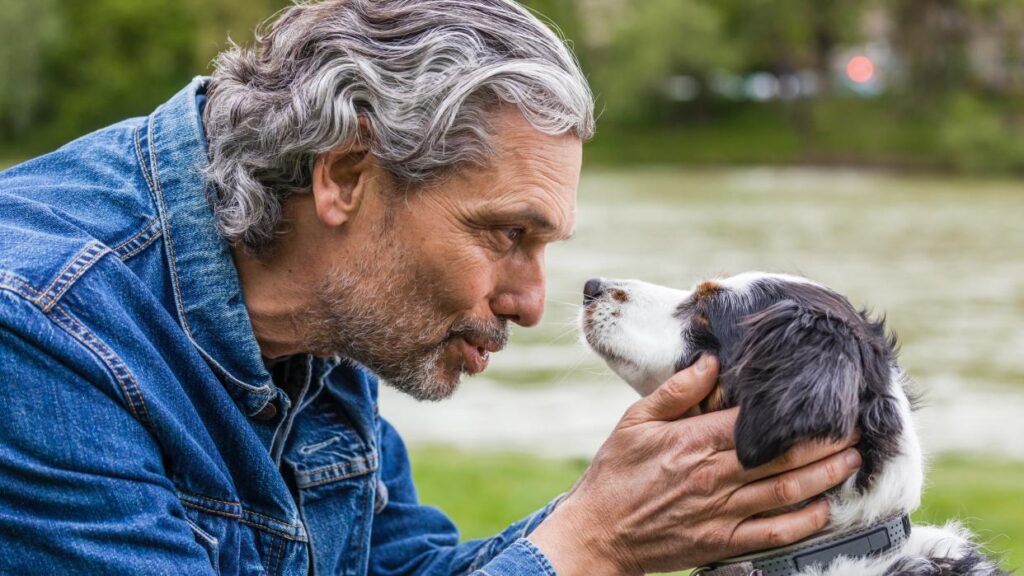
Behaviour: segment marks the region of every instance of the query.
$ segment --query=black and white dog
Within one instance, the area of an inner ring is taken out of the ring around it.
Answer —
[[[894,338],[887,335],[882,321],[873,320],[836,292],[804,278],[778,274],[750,273],[701,283],[687,292],[636,281],[595,279],[586,283],[581,321],[584,339],[620,377],[645,396],[676,372],[692,364],[703,353],[713,353],[720,361],[719,387],[699,406],[703,412],[739,406],[735,435],[738,457],[745,468],[764,464],[803,439],[842,439],[859,427],[862,471],[827,495],[832,503],[830,526],[823,535],[790,547],[723,560],[698,572],[706,575],[823,576],[829,575],[982,576],[1006,574],[982,554],[969,532],[954,522],[941,527],[911,526],[907,515],[920,505],[924,468],[922,452],[912,418],[912,402],[905,376],[897,364]]]

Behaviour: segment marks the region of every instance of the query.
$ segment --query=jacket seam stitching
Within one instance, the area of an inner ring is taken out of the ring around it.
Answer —
[[[527,551],[541,567],[547,575],[557,576],[556,572],[548,559],[531,543],[527,540],[524,539],[522,542]]]
[[[53,314],[47,314],[70,335],[93,352],[103,363],[118,382],[119,386],[124,394],[128,408],[134,417],[142,422],[144,426],[151,427],[151,420],[144,400],[132,374],[117,356],[101,339],[96,336],[66,311],[63,306],[57,304],[52,307]]]
[[[179,494],[199,500],[206,500],[227,506],[241,508],[241,502],[220,499],[208,496],[191,493],[183,490],[178,490]]]
[[[270,526],[247,519],[244,515],[236,518],[241,522],[249,526],[255,527],[264,530],[269,533],[289,540],[305,542],[305,538],[290,534]]]
[[[243,516],[248,515],[254,516],[261,519],[272,522],[277,523],[288,526],[292,524],[270,516],[257,512],[247,509],[243,507],[242,510],[243,512]]]
[[[145,414],[145,421],[140,416],[131,394],[112,362],[122,367],[126,375],[131,379],[131,374],[116,355],[102,341],[74,319],[60,304],[54,304],[50,311],[42,310],[50,320],[98,357],[118,383],[127,402],[127,407],[134,417],[139,420],[145,425],[149,426],[149,416],[144,401],[139,393],[139,401]],[[0,276],[0,289],[6,289],[16,293],[38,306],[42,295],[25,282],[8,275]],[[96,344],[91,344],[75,331],[75,326],[79,327],[83,333],[88,335]],[[54,311],[65,317],[73,326],[69,326]],[[134,388],[134,378],[131,381]],[[104,350],[111,360],[105,355]]]
[[[271,547],[270,556],[268,560],[268,575],[274,575],[278,574],[277,569],[280,569],[280,556],[283,551],[283,546],[284,544],[282,539],[275,539]]]
[[[143,251],[154,243],[158,239],[162,236],[162,232],[158,232],[146,239],[146,241],[130,251],[120,256],[121,261],[126,261]]]
[[[231,501],[195,494],[182,490],[178,490],[179,498],[184,505],[215,514],[239,520],[249,525],[258,527],[290,539],[303,540],[271,526],[247,519],[247,516],[251,516],[284,526],[293,526],[290,523],[243,507],[240,502]],[[238,508],[238,512],[227,510],[220,510],[201,504],[204,499],[227,507]],[[186,500],[181,500],[181,496],[185,496]]]
[[[162,189],[155,150],[154,132],[155,122],[155,113],[150,119],[150,125],[148,131],[149,149],[155,194],[159,216],[165,229],[167,228],[167,210]],[[174,253],[172,235],[168,233],[165,239],[165,245],[167,249],[168,263],[174,288],[174,297],[177,310],[184,329],[191,338],[192,331],[185,313],[185,308],[181,296],[181,288],[178,277],[178,273]]]
[[[140,167],[142,173],[149,189],[150,194],[152,199],[153,193],[153,182],[150,174],[147,168],[141,146],[141,136],[142,126],[137,126],[135,133],[135,151]]]
[[[365,464],[369,461],[366,469],[355,469],[335,475],[331,475],[325,478],[303,482],[296,477],[297,484],[304,488],[314,487],[350,478],[368,474],[376,470],[376,459],[364,457],[344,463],[331,465],[315,469],[311,471],[302,473],[302,476],[307,478],[325,473],[353,468],[360,464]]]
[[[41,308],[43,312],[47,312],[56,305],[58,301],[69,288],[103,256],[111,250],[98,241],[93,241],[88,244],[61,270],[50,284],[42,293],[36,303]],[[69,279],[64,277],[74,269],[73,275]]]
[[[112,251],[118,254],[130,244],[131,244],[150,230],[159,219],[154,218],[147,223],[143,228],[127,239],[119,243],[112,247]]]
[[[162,231],[153,229],[159,226],[159,218],[153,218],[145,227],[132,237],[119,244],[112,249],[121,261],[125,261],[143,250],[154,242],[158,238],[162,235]]]
[[[237,520],[242,520],[242,516],[240,513],[236,513],[224,510],[219,510],[191,501],[183,500],[181,502],[183,506],[189,507],[212,514]]]
[[[214,509],[192,501],[181,501],[182,505],[188,507],[216,515],[229,518],[254,527],[264,530],[269,533],[290,540],[305,541],[295,536],[286,533],[276,528],[255,522],[246,518],[244,514],[235,513],[223,510]]]
[[[37,299],[41,298],[41,294],[30,285],[19,279],[5,274],[0,273],[0,288],[6,289],[14,292],[33,303],[37,303]]]

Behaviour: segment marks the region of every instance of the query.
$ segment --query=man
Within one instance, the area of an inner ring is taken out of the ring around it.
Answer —
[[[802,448],[758,470],[742,470],[732,450],[732,412],[681,419],[715,385],[716,363],[708,357],[631,407],[573,490],[492,539],[461,543],[451,522],[437,510],[418,504],[402,439],[377,413],[377,377],[422,400],[440,400],[453,394],[463,373],[478,373],[506,342],[509,322],[532,327],[542,316],[544,293],[543,249],[572,233],[582,143],[593,131],[591,96],[576,63],[562,43],[527,11],[505,0],[333,0],[296,6],[282,13],[252,51],[236,47],[219,56],[212,79],[197,79],[149,116],[111,126],[0,175],[0,355],[5,416],[0,421],[0,572],[9,573],[162,574],[635,574],[693,566],[714,558],[796,541],[825,526],[828,505],[821,501],[769,518],[761,514],[803,501],[844,480],[858,465],[848,442]]]

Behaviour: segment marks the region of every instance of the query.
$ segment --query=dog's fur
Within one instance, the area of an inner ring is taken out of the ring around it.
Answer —
[[[923,481],[923,455],[912,418],[913,395],[896,359],[896,341],[886,333],[883,322],[855,309],[844,296],[807,279],[781,274],[750,273],[701,283],[686,292],[636,281],[593,281],[588,284],[581,321],[585,340],[618,375],[644,396],[706,352],[718,357],[720,365],[719,387],[700,406],[702,412],[739,406],[735,444],[740,462],[747,468],[767,463],[802,439],[843,439],[859,428],[863,465],[858,474],[829,493],[831,508],[830,533],[846,532],[919,507]],[[972,542],[970,533],[954,522],[942,527],[915,526],[907,544],[878,558],[839,559],[826,566],[804,571],[804,576],[871,575],[985,576],[1005,574]]]

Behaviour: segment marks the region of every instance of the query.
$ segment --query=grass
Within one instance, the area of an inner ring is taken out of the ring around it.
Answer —
[[[469,453],[441,447],[422,447],[412,451],[413,472],[423,502],[438,506],[449,514],[461,529],[464,540],[494,535],[512,522],[533,512],[570,487],[587,466],[584,460],[548,460],[520,454]],[[937,524],[953,518],[964,522],[992,552],[999,555],[1005,569],[1024,569],[1024,463],[1012,463],[964,457],[948,456],[933,461],[922,507],[914,515],[915,522]]]

